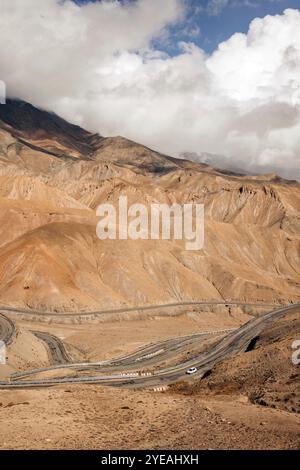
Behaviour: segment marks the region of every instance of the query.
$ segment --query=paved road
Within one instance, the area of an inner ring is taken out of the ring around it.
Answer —
[[[33,310],[18,309],[11,307],[4,306],[0,307],[1,310],[17,314],[33,316],[40,316],[44,317],[48,316],[53,317],[61,317],[65,318],[67,317],[78,318],[95,317],[110,314],[117,314],[155,310],[161,310],[167,308],[171,308],[189,306],[226,306],[230,307],[235,306],[247,307],[270,308],[281,307],[277,304],[255,303],[251,303],[234,301],[224,302],[226,301],[207,300],[209,301],[189,301],[165,304],[148,306],[141,306],[117,308],[98,311],[81,312],[77,313],[63,312],[52,312]]]
[[[67,352],[63,343],[60,339],[53,335],[44,332],[32,331],[33,334],[39,339],[46,343],[49,350],[51,363],[55,365],[64,364],[72,361]]]
[[[0,314],[0,340],[4,342],[7,345],[11,343],[15,334],[16,329],[14,324],[11,320],[1,313]]]
[[[266,327],[279,319],[291,311],[299,309],[299,304],[281,308],[258,317],[248,322],[240,328],[228,334],[216,344],[210,347],[204,352],[189,360],[172,367],[161,369],[148,376],[139,375],[126,378],[121,373],[109,375],[84,376],[66,377],[55,379],[49,379],[8,382],[0,381],[0,388],[16,388],[52,386],[58,384],[69,384],[76,383],[97,384],[122,387],[145,388],[159,387],[171,384],[181,380],[192,380],[196,378],[200,378],[214,367],[218,363],[229,357],[246,349],[251,341],[259,335]],[[189,378],[186,374],[186,370],[191,367],[198,367],[198,372]]]
[[[193,347],[198,346],[201,342],[210,337],[223,335],[235,329],[227,329],[225,330],[218,330],[207,332],[203,332],[190,335],[173,338],[156,343],[148,345],[130,354],[109,360],[105,361],[90,363],[66,363],[54,366],[15,373],[11,376],[11,380],[18,380],[47,371],[52,371],[66,368],[75,370],[80,372],[89,371],[122,372],[126,367],[126,370],[134,370],[138,367],[148,368],[155,365],[160,364],[164,361],[181,353],[186,352]]]

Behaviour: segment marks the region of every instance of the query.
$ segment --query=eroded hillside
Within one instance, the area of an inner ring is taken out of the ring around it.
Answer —
[[[235,299],[239,300],[288,303],[300,300],[300,187],[299,183],[282,180],[275,175],[255,176],[241,176],[216,170],[206,165],[167,157],[121,137],[107,138],[91,134],[76,126],[71,125],[54,115],[37,109],[26,103],[10,101],[0,108],[0,220],[2,228],[0,239],[0,303],[30,308],[67,311],[102,309],[109,306],[156,304],[185,300]],[[186,251],[184,243],[178,240],[100,241],[96,235],[96,207],[103,202],[117,203],[120,195],[127,195],[129,203],[205,203],[205,243],[202,251]]]

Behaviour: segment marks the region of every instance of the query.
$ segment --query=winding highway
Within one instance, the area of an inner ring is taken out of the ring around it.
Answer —
[[[64,364],[73,361],[67,352],[63,342],[55,336],[44,332],[32,331],[33,334],[39,339],[43,341],[47,345],[50,355],[50,361],[54,364]]]
[[[77,312],[52,312],[33,310],[19,309],[7,306],[0,306],[1,310],[17,315],[27,315],[31,317],[37,316],[38,317],[61,317],[66,318],[70,317],[75,318],[81,318],[94,317],[111,314],[120,314],[134,312],[139,312],[155,310],[160,310],[170,308],[194,306],[225,306],[231,307],[235,306],[263,308],[275,308],[281,306],[277,304],[254,303],[235,301],[226,301],[208,300],[206,301],[187,301],[164,304],[147,306],[139,306],[108,309],[99,311]]]
[[[200,378],[205,374],[211,371],[216,364],[233,355],[246,350],[251,341],[259,335],[265,328],[285,315],[289,312],[299,309],[300,304],[296,304],[277,309],[251,320],[236,330],[230,332],[224,337],[211,346],[205,351],[192,358],[179,363],[174,366],[166,368],[161,368],[153,372],[145,372],[143,356],[138,363],[138,368],[136,372],[128,373],[126,368],[111,374],[107,370],[102,374],[87,376],[81,376],[77,374],[73,376],[66,376],[57,378],[25,380],[3,381],[0,382],[0,388],[7,388],[46,387],[61,384],[70,384],[74,383],[89,384],[98,384],[110,386],[141,388],[149,388],[167,386],[181,380],[191,380],[195,378]],[[198,372],[189,378],[186,374],[187,368],[196,367]]]
[[[144,367],[151,367],[161,363],[166,360],[175,356],[180,353],[188,351],[191,348],[197,346],[206,339],[215,336],[219,336],[234,330],[235,329],[226,329],[207,332],[203,332],[190,335],[173,338],[156,343],[148,345],[130,354],[109,360],[99,362],[71,363],[67,361],[61,364],[27,371],[17,372],[11,376],[11,380],[17,380],[26,378],[40,373],[62,369],[72,369],[80,372],[87,371],[98,371],[115,372],[117,371],[122,372],[123,369],[130,370],[135,369],[140,366]]]
[[[16,330],[15,326],[12,320],[11,320],[1,313],[0,314],[0,341],[2,341],[7,345],[9,345],[12,341],[14,337]]]

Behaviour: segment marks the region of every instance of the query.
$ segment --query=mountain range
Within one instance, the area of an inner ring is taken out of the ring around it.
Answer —
[[[284,180],[275,174],[257,175],[245,175],[215,168],[209,165],[166,156],[123,137],[105,137],[91,133],[62,119],[53,113],[39,109],[26,102],[9,99],[5,105],[0,105],[0,220],[2,228],[0,235],[0,303],[17,307],[61,312],[103,309],[107,307],[138,306],[193,300],[237,300],[250,302],[287,303],[300,301],[300,183]],[[96,207],[103,202],[116,203],[121,195],[127,195],[129,203],[203,203],[205,208],[205,243],[202,250],[191,252],[185,250],[184,243],[178,240],[99,240],[96,235]]]

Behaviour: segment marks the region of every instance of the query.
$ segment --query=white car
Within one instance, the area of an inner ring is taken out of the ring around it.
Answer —
[[[186,374],[191,375],[197,372],[198,369],[195,367],[190,368],[189,370],[187,370]]]

